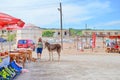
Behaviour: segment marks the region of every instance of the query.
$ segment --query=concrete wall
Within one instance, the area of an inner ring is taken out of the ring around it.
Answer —
[[[40,28],[33,25],[28,25],[26,26],[22,29],[21,30],[17,30],[17,36],[16,34],[17,39],[16,37],[16,42],[20,39],[30,39],[34,41],[36,43],[37,42],[39,37],[42,37],[42,30]]]

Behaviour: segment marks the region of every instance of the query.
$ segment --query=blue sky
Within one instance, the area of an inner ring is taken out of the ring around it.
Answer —
[[[63,18],[63,28],[65,29],[72,28],[79,29],[83,29],[85,28],[85,24],[87,24],[87,28],[96,29],[113,29],[120,30],[120,4],[119,6],[120,0],[1,0],[0,5],[0,12],[6,13],[13,16],[21,19],[26,23],[30,23],[43,28],[60,28],[60,19],[59,17],[60,15],[58,10],[59,6],[59,2],[62,2]]]

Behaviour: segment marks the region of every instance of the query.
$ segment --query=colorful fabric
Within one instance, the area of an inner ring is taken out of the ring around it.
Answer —
[[[9,55],[8,57],[7,57],[1,60],[3,61],[0,63],[0,68],[5,66],[9,65],[10,59]]]
[[[1,67],[0,74],[3,78],[8,79],[6,78],[10,79],[10,74],[9,74],[2,68]]]
[[[1,64],[2,60],[0,57],[0,62]]]

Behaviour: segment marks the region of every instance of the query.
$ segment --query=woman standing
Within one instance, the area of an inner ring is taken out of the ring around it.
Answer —
[[[42,39],[40,38],[38,39],[37,48],[37,58],[40,59],[41,59],[41,58],[43,47]]]

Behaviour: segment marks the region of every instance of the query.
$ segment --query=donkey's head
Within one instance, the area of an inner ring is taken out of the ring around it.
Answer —
[[[45,44],[45,48],[49,46],[51,44],[46,41]]]

